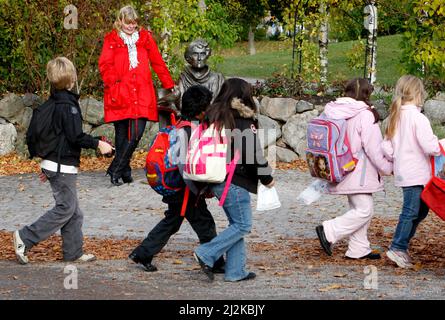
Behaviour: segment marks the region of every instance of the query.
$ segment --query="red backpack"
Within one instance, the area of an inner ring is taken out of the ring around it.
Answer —
[[[180,174],[178,166],[178,161],[172,151],[174,145],[179,142],[177,138],[177,133],[179,129],[192,125],[187,121],[179,121],[178,124],[172,114],[172,124],[160,129],[153,141],[149,149],[146,159],[145,170],[148,183],[152,189],[162,196],[171,196],[185,189],[185,193],[183,207],[181,211],[181,215],[184,216],[189,194],[189,190]]]

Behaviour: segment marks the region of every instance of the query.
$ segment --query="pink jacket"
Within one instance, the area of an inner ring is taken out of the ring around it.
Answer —
[[[373,193],[384,189],[382,180],[380,174],[389,175],[392,173],[392,162],[386,159],[380,146],[383,140],[379,125],[375,122],[374,115],[368,109],[369,107],[363,102],[351,98],[343,97],[327,104],[324,111],[327,117],[337,119],[347,119],[347,131],[348,137],[354,157],[358,159],[357,167],[350,173],[345,178],[341,183],[330,185],[329,190],[331,194],[348,194]]]
[[[430,155],[440,155],[440,149],[438,139],[433,133],[429,120],[420,112],[420,108],[414,105],[403,105],[401,108],[401,114],[399,123],[394,137],[390,140],[385,140],[382,144],[382,148],[387,159],[392,159],[394,163],[394,176],[395,185],[401,187],[420,185],[425,185],[431,177]]]

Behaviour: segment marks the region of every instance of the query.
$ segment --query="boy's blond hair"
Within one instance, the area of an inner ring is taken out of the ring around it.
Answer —
[[[65,57],[57,57],[57,58],[50,60],[47,65],[47,77],[51,84],[54,89],[61,90],[68,90],[72,88],[74,84],[77,80],[77,73],[73,63]]]
[[[138,15],[136,11],[132,6],[128,5],[120,9],[119,13],[115,22],[114,23],[114,27],[119,31],[123,30],[122,29],[122,23],[124,23],[128,24],[132,22],[134,22],[138,23],[139,16]]]

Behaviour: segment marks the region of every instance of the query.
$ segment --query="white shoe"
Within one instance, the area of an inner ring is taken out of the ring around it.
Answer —
[[[82,256],[75,260],[75,262],[88,262],[95,261],[97,259],[95,255],[91,254],[83,254]]]
[[[386,256],[392,261],[398,265],[399,267],[407,269],[408,268],[412,268],[413,266],[408,255],[405,252],[396,250],[390,250],[386,252]]]
[[[25,254],[26,247],[19,235],[19,231],[15,231],[13,234],[14,249],[15,251],[16,256],[20,264],[26,264],[29,262],[28,258]]]

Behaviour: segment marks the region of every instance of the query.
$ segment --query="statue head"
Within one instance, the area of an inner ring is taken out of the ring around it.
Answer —
[[[207,60],[211,54],[211,50],[207,42],[203,39],[197,39],[190,43],[185,52],[184,55],[185,60],[194,68],[199,69],[203,68],[207,66]]]

